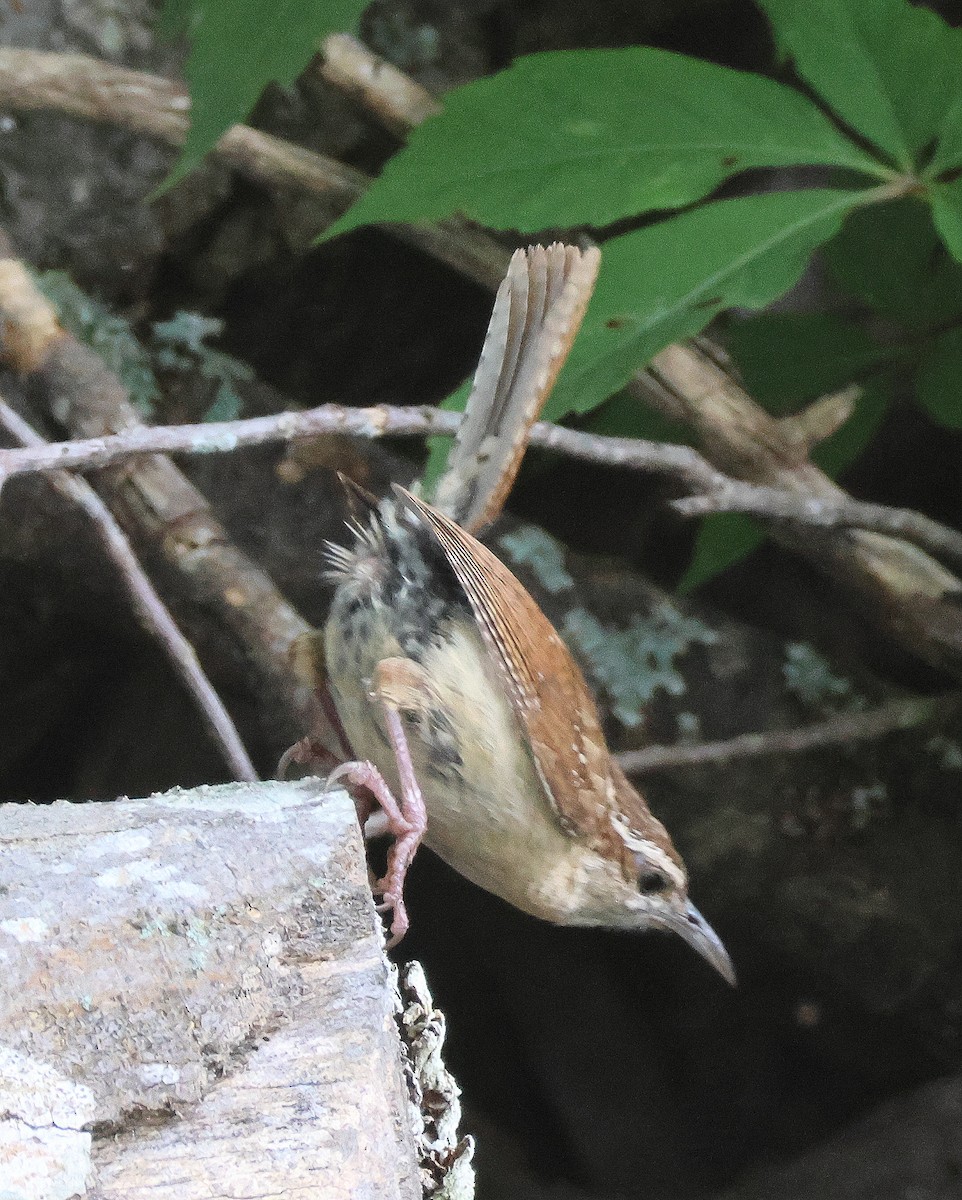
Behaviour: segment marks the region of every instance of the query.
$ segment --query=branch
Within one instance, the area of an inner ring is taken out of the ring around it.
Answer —
[[[414,127],[441,110],[441,106],[430,92],[391,63],[372,52],[358,40],[348,35],[336,34],[328,37],[323,44],[323,59],[320,69],[320,76],[356,101],[390,132],[402,138]]]
[[[917,545],[938,557],[962,565],[962,533],[914,511],[844,498],[838,500],[769,487],[763,487],[732,480],[704,494],[672,501],[672,507],[683,516],[697,517],[720,512],[739,512],[768,520],[789,521],[826,528],[858,528],[894,536]]]
[[[278,591],[270,577],[235,546],[202,495],[169,460],[155,454],[110,472],[103,481],[112,511],[124,530],[149,539],[199,609],[216,612],[219,625],[232,633],[245,669],[251,673],[250,689],[261,707],[277,750],[297,740],[310,725],[310,696],[293,676],[286,657],[291,643],[311,628]],[[4,334],[0,357],[31,381],[32,396],[55,414],[55,419],[76,435],[98,437],[113,431],[134,432],[143,425],[123,386],[93,350],[81,344],[59,327],[55,314],[21,262],[13,257],[8,238],[0,231],[0,319]]]
[[[962,610],[955,601],[962,589],[960,580],[915,546],[870,532],[840,533],[784,521],[774,529],[774,537],[860,597],[865,611],[890,637],[933,666],[962,676]],[[657,355],[646,372],[637,373],[628,390],[671,417],[684,419],[702,436],[704,452],[715,467],[737,479],[842,502],[846,495],[804,457],[805,442],[759,408],[725,371],[699,347],[672,345]],[[0,105],[14,109],[50,108],[162,137],[174,146],[182,144],[187,129],[189,101],[181,85],[76,55],[66,56],[0,48]],[[271,186],[307,190],[330,212],[339,213],[365,190],[369,178],[336,162],[242,126],[234,126],[219,141],[214,154],[252,178]],[[490,236],[455,219],[433,226],[396,228],[397,235],[484,285],[494,288],[503,276],[508,252]]]
[[[22,111],[53,110],[84,119],[115,124],[137,133],[154,136],[177,148],[185,142],[190,120],[190,98],[183,83],[119,67],[83,55],[47,53],[33,50],[2,48],[0,52],[0,106]],[[224,134],[213,151],[217,157],[255,179],[270,185],[307,190],[341,212],[367,188],[369,178],[342,164],[246,126],[235,125]]]
[[[429,406],[402,407],[383,404],[361,410],[328,403],[315,408],[223,422],[166,426],[136,426],[119,433],[22,449],[0,449],[0,485],[15,474],[66,469],[85,471],[110,466],[139,455],[162,453],[210,454],[232,452],[241,448],[335,434],[368,438],[455,435],[463,415]],[[665,472],[700,490],[719,489],[733,482],[709,465],[699,453],[685,446],[590,434],[539,422],[532,433],[532,443],[573,457],[609,466]],[[3,297],[2,272],[0,268],[0,305]]]
[[[859,598],[863,612],[897,643],[932,665],[962,677],[962,608],[958,603],[962,580],[911,543],[875,532],[845,530],[803,524],[796,508],[791,519],[774,524],[771,535]],[[703,453],[717,470],[747,483],[823,502],[825,513],[855,502],[806,457],[796,438],[750,398],[704,345],[670,346],[654,357],[648,371],[656,386],[643,385],[647,401],[661,413],[685,420],[699,436]],[[941,554],[948,534],[953,559],[956,555],[952,531],[921,528],[918,521],[904,521],[901,533],[929,539],[933,531]],[[850,510],[835,525],[848,525]],[[860,514],[871,524],[872,512]]]
[[[137,133],[156,137],[179,149],[186,139],[190,120],[190,96],[183,84],[150,74],[129,70],[87,56],[0,47],[0,107],[16,111],[51,110],[88,120],[113,124]],[[214,157],[251,180],[271,188],[309,193],[321,206],[317,235],[369,188],[372,178],[331,158],[243,125],[234,125],[222,136],[211,152]],[[496,290],[505,272],[511,252],[486,233],[455,217],[433,226],[391,227],[396,236],[486,287]]]
[[[64,471],[52,475],[50,482],[58,492],[85,512],[95,527],[107,554],[116,567],[141,624],[157,641],[170,660],[177,675],[194,699],[215,742],[219,747],[235,779],[255,783],[258,777],[230,716],[199,663],[193,647],[180,631],[140,564],[123,532],[102,500],[87,482]],[[43,446],[43,439],[0,397],[0,424],[16,441],[31,446]]]
[[[854,527],[899,536],[941,557],[962,563],[962,534],[916,512],[846,499],[836,500],[739,482],[717,471],[702,455],[688,446],[590,434],[539,422],[532,432],[532,444],[600,465],[667,474],[700,494],[671,502],[681,515],[698,516],[721,511],[739,511],[772,521],[791,521],[828,528]],[[327,403],[313,409],[217,423],[132,428],[123,433],[83,440],[44,444],[28,449],[0,449],[0,483],[19,473],[65,469],[88,470],[109,466],[138,455],[161,453],[209,454],[231,452],[241,448],[334,434],[368,438],[454,435],[462,415],[428,406],[412,407],[381,405],[361,410]]]
[[[897,699],[866,712],[839,714],[823,721],[793,729],[743,734],[724,741],[687,745],[656,745],[620,754],[618,760],[625,772],[636,776],[665,769],[708,764],[725,764],[735,758],[794,753],[835,745],[844,745],[854,741],[878,739],[895,732],[916,727],[956,711],[962,699],[957,693],[942,697]]]

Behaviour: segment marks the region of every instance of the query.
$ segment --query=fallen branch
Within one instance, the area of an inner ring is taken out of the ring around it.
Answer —
[[[961,703],[958,694],[943,697],[898,699],[864,712],[838,714],[823,721],[791,729],[742,734],[724,741],[691,744],[657,745],[619,754],[619,761],[626,773],[636,776],[661,770],[708,764],[723,765],[736,758],[799,753],[828,746],[844,745],[855,741],[880,739],[892,733],[916,727],[956,711]]]
[[[155,638],[172,664],[175,672],[194,699],[215,742],[220,749],[235,780],[257,783],[258,776],[230,716],[202,668],[191,644],[180,631],[141,565],[122,530],[100,497],[87,482],[66,472],[58,472],[50,477],[50,484],[66,498],[84,511],[96,528],[105,551],[117,569],[135,612],[148,633]],[[43,439],[0,397],[0,424],[17,442],[32,446],[43,446]]]
[[[389,131],[402,138],[414,127],[441,110],[441,105],[426,89],[391,63],[372,52],[358,40],[346,34],[334,34],[325,39],[319,73],[328,82],[342,90],[376,118]]]
[[[238,657],[253,676],[249,688],[267,714],[275,751],[297,740],[310,724],[310,696],[293,676],[286,659],[290,644],[311,628],[278,591],[271,578],[234,545],[202,495],[169,460],[155,454],[107,472],[101,483],[109,490],[109,506],[126,532],[147,537],[179,578],[196,606],[216,612],[218,624],[231,632],[242,650]],[[0,321],[3,325],[2,359],[32,383],[32,397],[48,406],[57,421],[77,435],[90,437],[135,430],[143,424],[124,387],[94,352],[63,331],[50,304],[37,288],[23,264],[13,257],[8,238],[0,232]]]
[[[190,121],[190,98],[183,83],[120,67],[84,55],[51,53],[7,47],[0,49],[0,107],[23,111],[51,109],[74,117],[115,124],[136,133],[154,136],[178,148],[185,141]],[[214,151],[218,157],[251,177],[271,185],[306,190],[341,212],[361,194],[370,181],[366,176],[342,164],[246,126],[234,125],[222,136]]]
[[[183,83],[115,66],[89,56],[0,47],[0,107],[16,111],[51,110],[158,138],[178,149],[186,140],[190,119],[190,97]],[[291,190],[310,194],[320,205],[317,235],[366,191],[372,178],[331,158],[238,123],[230,128],[210,151],[213,157],[251,180],[274,189]],[[432,226],[392,227],[392,233],[492,290],[500,284],[511,252],[483,231],[455,218]]]

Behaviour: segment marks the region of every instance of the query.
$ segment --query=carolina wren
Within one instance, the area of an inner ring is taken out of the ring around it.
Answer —
[[[376,886],[392,915],[393,942],[408,928],[402,891],[405,872],[421,839],[462,875],[530,914],[559,924],[676,931],[733,984],[733,967],[720,939],[688,899],[686,869],[667,832],[609,754],[594,700],[569,650],[516,577],[474,535],[497,517],[519,467],[528,436],[577,332],[597,275],[600,253],[558,244],[516,252],[499,290],[466,413],[432,505],[400,487],[380,503],[360,492],[367,511],[351,523],[353,545],[327,547],[336,590],[317,656],[323,658],[330,697],[356,760],[340,766],[330,778],[364,786],[376,797],[395,836],[385,878]]]

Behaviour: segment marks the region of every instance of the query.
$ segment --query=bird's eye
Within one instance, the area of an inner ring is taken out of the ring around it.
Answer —
[[[638,880],[638,891],[645,895],[652,895],[665,891],[669,885],[669,880],[662,872],[655,870],[648,870],[641,873]]]

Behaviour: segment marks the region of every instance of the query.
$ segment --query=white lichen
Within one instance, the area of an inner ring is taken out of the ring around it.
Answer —
[[[94,883],[103,888],[126,887],[140,882],[165,883],[176,875],[176,869],[171,865],[158,862],[152,859],[140,859],[108,869],[95,878]]]
[[[515,564],[529,566],[542,587],[551,594],[556,594],[574,586],[574,579],[566,569],[563,548],[560,543],[537,527],[525,525],[501,537],[499,543]]]
[[[686,683],[677,666],[678,661],[694,644],[711,645],[718,641],[718,634],[698,619],[686,615],[674,606],[666,602],[657,606],[648,617],[635,616],[626,630],[613,630],[602,625],[594,616],[583,609],[574,609],[566,617],[562,632],[587,662],[593,678],[611,700],[613,714],[626,727],[635,727],[643,721],[645,708],[659,689],[673,696],[684,694]]]
[[[86,859],[134,855],[150,848],[151,840],[149,834],[142,829],[110,830],[92,840],[83,852]]]
[[[857,830],[862,830],[868,827],[874,812],[884,804],[888,797],[887,787],[883,782],[877,781],[869,785],[856,787],[851,791],[849,809],[851,827]]]
[[[702,740],[701,720],[698,714],[693,712],[683,711],[676,714],[677,742],[684,745],[694,745]]]
[[[460,1134],[461,1112],[459,1087],[444,1065],[443,1052],[446,1029],[444,1015],[435,1008],[420,963],[413,961],[403,967],[399,982],[396,977],[395,1013],[405,1054],[405,1071],[410,1099],[411,1123],[415,1136],[425,1200],[474,1200],[475,1178],[473,1166],[474,1140]]]
[[[786,687],[807,706],[814,709],[829,708],[836,710],[858,710],[865,707],[865,700],[857,694],[851,681],[833,673],[828,660],[813,647],[805,643],[788,643],[785,649],[786,659],[782,668]]]
[[[46,922],[38,917],[24,917],[8,919],[0,922],[0,931],[14,938],[21,943],[38,942],[44,941],[50,931]]]
[[[210,893],[206,888],[195,882],[187,880],[172,880],[158,884],[156,889],[157,897],[182,899],[202,903],[210,898]]]

